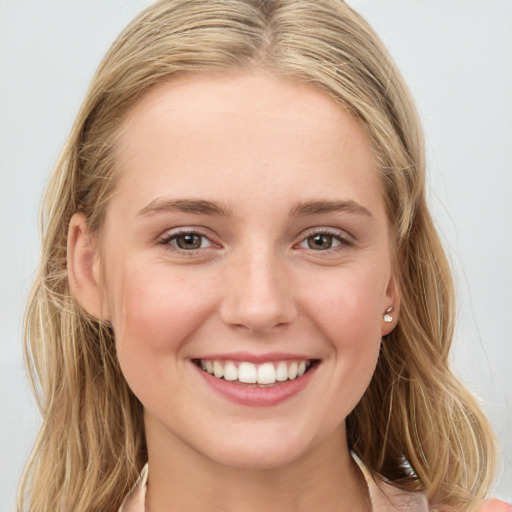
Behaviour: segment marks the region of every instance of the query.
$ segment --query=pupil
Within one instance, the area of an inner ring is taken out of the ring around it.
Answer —
[[[318,234],[308,238],[308,244],[310,248],[315,250],[324,249],[329,249],[332,244],[332,236],[322,234]]]
[[[201,239],[199,235],[193,234],[186,234],[178,237],[177,240],[177,244],[180,248],[185,249],[195,249],[200,247],[201,243]]]

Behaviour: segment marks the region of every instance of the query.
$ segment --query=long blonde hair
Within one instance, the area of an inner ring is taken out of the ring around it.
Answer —
[[[492,479],[495,453],[494,436],[474,399],[450,371],[448,357],[453,331],[454,295],[450,270],[426,204],[424,147],[420,124],[410,94],[388,53],[367,23],[341,0],[163,0],[146,9],[120,35],[99,66],[64,149],[49,182],[42,204],[42,260],[27,308],[25,343],[27,363],[42,414],[42,426],[20,488],[18,507],[21,511],[28,499],[30,512],[115,511],[135,480],[146,458],[142,406],[127,386],[117,361],[110,327],[87,315],[72,298],[68,287],[66,263],[66,240],[70,217],[79,210],[86,214],[92,233],[100,233],[106,207],[116,185],[115,143],[120,123],[139,98],[153,86],[181,74],[262,68],[276,75],[301,80],[335,98],[364,126],[372,142],[379,165],[389,219],[393,230],[395,264],[399,278],[402,299],[399,324],[384,340],[377,368],[369,388],[347,420],[348,442],[369,469],[404,489],[425,491],[430,503],[446,510],[469,510],[485,495]]]

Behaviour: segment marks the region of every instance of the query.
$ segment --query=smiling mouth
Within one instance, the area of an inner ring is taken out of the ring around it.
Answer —
[[[251,385],[257,387],[268,387],[275,386],[290,381],[296,380],[312,369],[320,361],[316,359],[304,360],[266,362],[262,364],[256,364],[244,361],[197,359],[192,361],[202,370],[214,377],[218,379],[241,385]]]

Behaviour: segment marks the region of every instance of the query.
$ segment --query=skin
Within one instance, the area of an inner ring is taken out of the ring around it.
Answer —
[[[478,512],[512,512],[512,506],[509,504],[499,500],[495,499],[486,500],[478,510]]]
[[[99,243],[89,234],[84,216],[79,213],[71,220],[68,251],[71,291],[89,313],[112,323],[119,360],[127,382],[144,406],[150,471],[146,508],[150,511],[198,510],[251,511],[368,510],[367,490],[361,474],[349,455],[344,420],[360,399],[374,371],[382,338],[394,328],[400,303],[392,268],[389,226],[372,150],[363,130],[331,97],[309,86],[256,72],[219,77],[205,75],[185,77],[153,88],[133,108],[122,125],[118,153],[120,172],[117,189],[108,207]],[[304,390],[278,404],[261,408],[226,400],[209,386],[192,360],[235,351],[263,357],[280,351],[320,361]],[[177,233],[201,233],[199,249],[179,249]],[[321,233],[326,243],[320,250],[309,244]],[[384,312],[393,306],[393,323],[383,322]],[[204,208],[205,202],[215,202],[215,208]]]

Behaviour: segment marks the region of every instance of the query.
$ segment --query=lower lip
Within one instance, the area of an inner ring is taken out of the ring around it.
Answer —
[[[310,381],[318,366],[317,364],[310,368],[305,374],[298,378],[271,386],[267,387],[260,387],[251,385],[239,384],[216,378],[198,367],[194,363],[194,366],[206,383],[215,391],[229,400],[238,404],[255,407],[268,407],[276,405],[296,395],[305,388]]]

